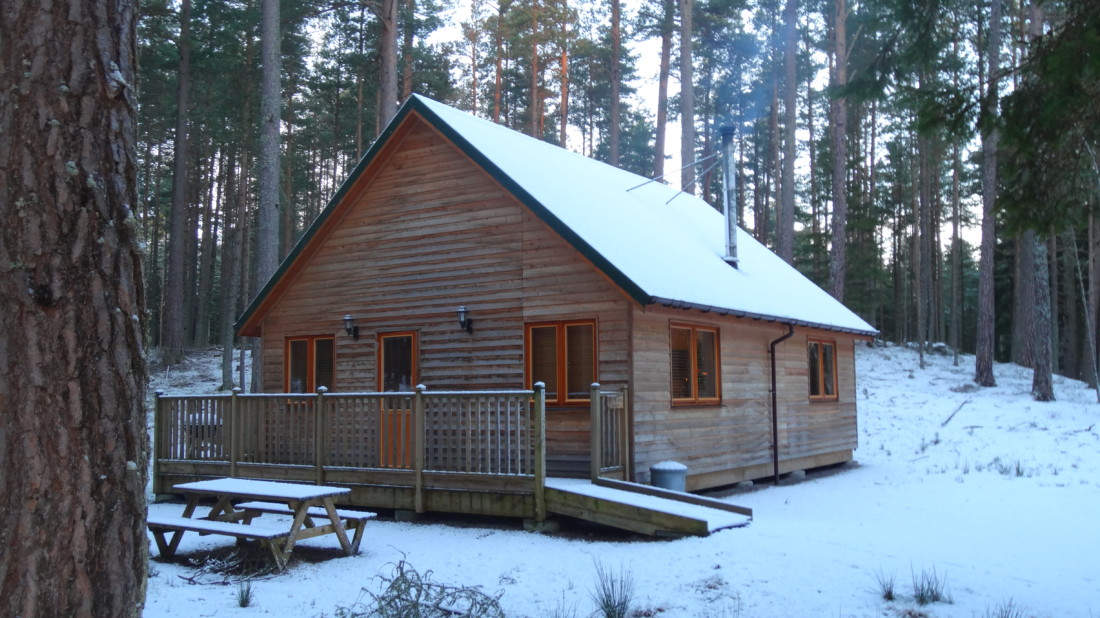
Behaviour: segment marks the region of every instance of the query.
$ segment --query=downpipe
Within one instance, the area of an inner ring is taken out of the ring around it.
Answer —
[[[771,417],[772,425],[772,444],[774,484],[778,486],[780,482],[778,442],[778,418],[777,383],[776,347],[784,341],[792,337],[794,333],[794,324],[788,324],[788,332],[776,339],[770,342],[769,349],[771,368],[771,400],[772,413]]]

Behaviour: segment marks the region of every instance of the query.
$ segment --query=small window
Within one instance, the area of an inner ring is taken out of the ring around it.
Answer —
[[[835,342],[822,340],[809,340],[808,345],[809,394],[811,400],[829,400],[837,398],[836,351]]]
[[[313,393],[322,385],[332,391],[334,385],[335,353],[334,336],[316,336],[314,337],[297,337],[288,339],[286,349],[286,372],[285,393]]]
[[[708,403],[720,401],[720,379],[718,346],[719,336],[717,329],[691,325],[673,325],[670,334],[671,395],[675,403]]]
[[[595,321],[580,322],[563,322],[531,325],[527,326],[527,343],[526,347],[528,386],[540,381],[546,385],[546,400],[551,404],[581,403],[589,401],[591,384],[596,381],[596,334]]]
[[[394,333],[378,335],[378,343],[379,391],[384,392],[411,392],[417,384],[417,345],[415,333]]]

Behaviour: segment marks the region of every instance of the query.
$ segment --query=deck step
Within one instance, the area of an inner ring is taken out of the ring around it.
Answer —
[[[626,482],[601,480],[597,485],[586,479],[546,478],[547,511],[653,536],[665,536],[676,537],[689,535],[704,536],[721,529],[746,526],[752,519],[751,510],[695,495]]]

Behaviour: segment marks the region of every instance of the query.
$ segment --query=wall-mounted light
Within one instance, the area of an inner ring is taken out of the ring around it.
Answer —
[[[347,334],[357,341],[359,337],[359,327],[355,323],[354,317],[349,314],[344,316],[343,321],[345,330]]]
[[[459,325],[461,329],[465,330],[467,333],[472,334],[473,330],[472,321],[469,317],[469,311],[465,306],[461,306],[456,310]]]

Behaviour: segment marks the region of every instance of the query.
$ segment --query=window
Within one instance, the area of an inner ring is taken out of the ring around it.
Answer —
[[[557,404],[589,402],[591,384],[596,381],[596,327],[593,321],[578,322],[560,322],[528,325],[526,354],[528,385],[532,385],[536,382],[543,382],[546,386],[546,403]]]
[[[837,398],[837,387],[835,341],[815,340],[810,339],[808,344],[809,394],[811,400],[825,400]]]
[[[286,346],[286,374],[285,391],[289,393],[314,393],[320,385],[332,390],[334,383],[334,368],[335,340],[333,336],[289,337]]]
[[[378,343],[379,391],[384,392],[411,392],[417,383],[417,342],[415,333],[394,333],[378,335]]]
[[[692,403],[717,402],[720,398],[720,376],[718,360],[718,329],[689,325],[672,325],[670,336],[671,393],[674,403]]]

